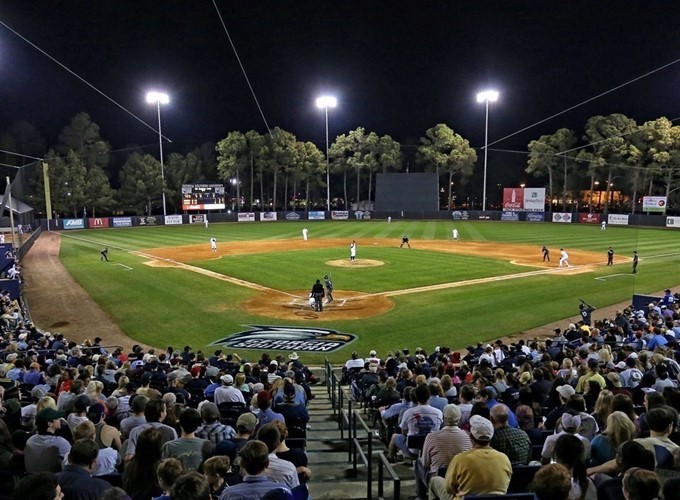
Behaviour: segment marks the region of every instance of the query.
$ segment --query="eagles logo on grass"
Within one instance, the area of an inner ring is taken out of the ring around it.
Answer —
[[[334,330],[319,328],[309,328],[290,326],[244,325],[250,328],[249,329],[216,341],[210,344],[224,346],[230,348],[267,350],[268,349],[316,352],[331,352],[343,347],[356,339],[355,335],[339,332]]]

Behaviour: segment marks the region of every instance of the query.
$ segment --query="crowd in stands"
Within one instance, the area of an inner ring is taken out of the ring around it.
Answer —
[[[318,381],[295,353],[271,357],[266,353],[253,362],[217,350],[209,356],[187,347],[160,352],[135,346],[129,354],[118,348],[106,348],[99,337],[80,345],[67,340],[62,334],[43,332],[22,316],[20,306],[1,298],[5,311],[17,311],[19,316],[1,322],[0,343],[0,498],[17,498],[22,500],[62,498],[79,500],[120,499],[145,500],[155,499],[230,500],[261,498],[307,498],[306,481],[313,475],[304,449],[308,417],[307,405],[312,396],[310,385]]]
[[[421,348],[387,353],[382,357],[374,350],[365,358],[354,352],[343,368],[343,381],[351,386],[353,396],[374,414],[390,463],[402,460],[413,463],[418,499],[458,499],[468,495],[500,495],[532,491],[539,499],[645,499],[663,498],[680,499],[680,297],[667,289],[664,298],[637,311],[633,306],[617,311],[614,317],[570,324],[547,339],[506,343],[501,340],[469,347],[462,353],[438,346],[430,354]]]

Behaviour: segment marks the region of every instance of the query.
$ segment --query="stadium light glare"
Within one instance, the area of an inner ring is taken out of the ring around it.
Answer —
[[[485,133],[484,156],[483,184],[482,205],[482,210],[486,211],[486,199],[487,177],[488,140],[488,126],[489,106],[489,102],[496,102],[499,97],[499,92],[492,90],[487,90],[478,93],[476,97],[478,103],[485,103]]]
[[[167,214],[166,205],[165,184],[164,169],[163,151],[162,142],[161,119],[160,108],[161,104],[169,104],[169,95],[161,92],[151,91],[146,94],[147,103],[152,104],[156,104],[157,110],[159,142],[159,152],[161,169],[162,187],[162,196],[163,212],[164,218]]]
[[[316,99],[316,104],[317,108],[324,109],[325,115],[326,152],[326,159],[327,167],[326,171],[327,189],[327,209],[330,213],[330,177],[329,154],[328,156],[329,148],[328,116],[328,108],[335,108],[337,105],[337,98],[330,96],[322,96]]]

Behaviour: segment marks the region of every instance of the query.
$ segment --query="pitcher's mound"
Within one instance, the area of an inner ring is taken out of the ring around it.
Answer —
[[[346,267],[350,268],[357,267],[357,268],[364,267],[372,267],[384,265],[383,261],[368,259],[356,259],[355,261],[351,261],[348,259],[339,259],[335,260],[326,261],[326,265],[338,267]]]

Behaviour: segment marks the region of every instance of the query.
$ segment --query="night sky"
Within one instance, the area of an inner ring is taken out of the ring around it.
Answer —
[[[502,96],[490,107],[489,143],[680,58],[680,2],[674,1],[338,1],[217,1],[218,6],[270,126],[279,126],[306,140],[325,148],[323,113],[314,106],[315,97],[326,92],[338,97],[338,108],[330,111],[330,138],[360,126],[383,135],[388,134],[406,146],[416,144],[427,128],[443,121],[477,147],[484,146],[484,107],[474,99],[477,91],[494,87]],[[222,140],[230,130],[266,129],[211,0],[125,1],[46,1],[6,0],[0,3],[0,20],[156,128],[155,108],[145,102],[145,92],[154,88],[169,93],[172,103],[162,108],[163,132],[174,142],[170,149],[184,152],[204,142]],[[115,149],[130,144],[149,144],[151,154],[158,136],[5,28],[0,25],[0,130],[21,119],[31,122],[53,146],[60,131],[78,111],[88,112]],[[622,112],[640,123],[663,116],[673,119],[680,116],[680,67],[680,62],[633,84],[493,146],[501,149],[526,150],[528,141],[566,126],[581,134],[587,117]],[[522,156],[490,152],[489,164],[499,167],[525,162]],[[492,174],[491,183],[504,177],[497,167]]]

